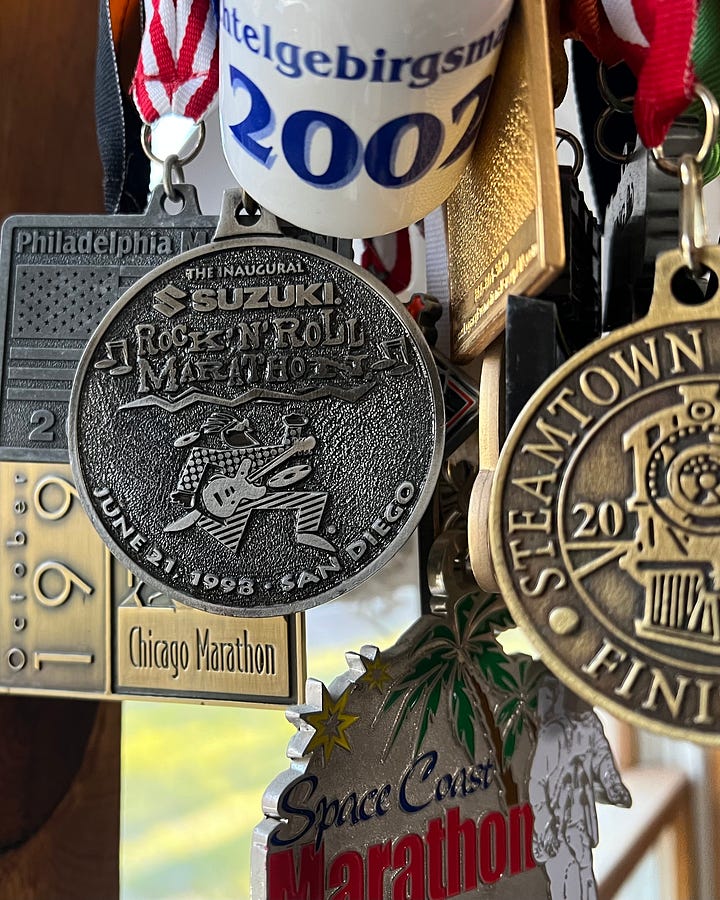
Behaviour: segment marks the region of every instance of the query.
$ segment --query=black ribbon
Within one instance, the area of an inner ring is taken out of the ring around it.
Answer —
[[[576,101],[581,130],[581,138],[597,204],[597,217],[603,225],[606,208],[619,183],[621,172],[621,164],[606,159],[598,150],[595,141],[595,124],[607,106],[606,100],[602,96],[597,83],[598,62],[581,42],[573,41],[572,46],[572,64]],[[617,153],[622,153],[626,144],[635,145],[636,133],[633,117],[628,114],[611,116],[605,131],[604,139]],[[626,64],[622,63],[612,68],[612,90],[618,98],[634,94],[637,85],[634,77]]]
[[[113,41],[109,0],[99,0],[99,22],[96,67],[95,109],[97,138],[104,175],[104,188],[105,208],[108,213],[125,213],[142,212],[147,205],[150,173],[150,163],[141,146],[141,133],[142,123],[131,97],[122,91]]]

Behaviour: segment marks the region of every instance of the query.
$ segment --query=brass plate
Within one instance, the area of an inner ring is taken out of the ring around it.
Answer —
[[[77,500],[69,465],[0,460],[3,536],[0,552],[0,605],[4,622],[0,652],[0,692],[124,698],[164,698],[282,708],[297,700],[304,678],[304,624],[302,614],[258,620],[219,616],[185,607],[137,582],[112,556],[97,535]]]
[[[490,513],[491,549],[500,587],[516,621],[526,630],[549,666],[577,693],[626,720],[672,736],[720,746],[720,296],[700,306],[683,305],[672,296],[671,281],[683,264],[679,250],[659,256],[652,305],[648,316],[599,340],[568,360],[537,392],[518,419],[501,454],[493,485]],[[720,248],[703,248],[702,263],[720,272]]]
[[[560,273],[565,262],[560,186],[555,145],[555,129],[545,0],[520,0],[515,4],[498,71],[471,160],[459,184],[446,204],[453,360],[464,363],[479,355],[504,328],[506,298],[510,294],[536,295]]]

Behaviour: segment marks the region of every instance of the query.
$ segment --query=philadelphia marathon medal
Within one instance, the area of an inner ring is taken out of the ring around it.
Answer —
[[[69,420],[70,455],[80,499],[97,529],[114,554],[147,583],[189,605],[218,613],[251,616],[286,614],[314,606],[352,588],[386,562],[410,536],[429,501],[441,462],[444,418],[440,386],[429,349],[401,303],[358,267],[323,249],[279,236],[273,217],[263,213],[254,227],[238,225],[239,191],[226,194],[225,209],[214,241],[156,268],[125,293],[102,322],[83,354],[73,388]]]
[[[541,387],[518,418],[503,450],[495,475],[490,512],[491,546],[497,578],[515,619],[529,634],[549,666],[577,693],[629,721],[670,735],[720,745],[720,297],[698,306],[681,304],[672,293],[685,262],[680,250],[663,253],[657,260],[655,289],[649,314],[642,320],[615,331],[576,354]],[[697,247],[698,261],[716,274],[720,269],[720,248]]]

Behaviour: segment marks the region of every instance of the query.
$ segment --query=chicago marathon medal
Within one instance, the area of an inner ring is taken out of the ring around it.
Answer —
[[[143,214],[97,215],[17,215],[4,221],[0,249],[0,486],[3,532],[0,548],[0,688],[3,692],[121,699],[129,695],[282,707],[299,700],[305,679],[303,614],[257,619],[218,616],[182,605],[141,582],[114,559],[91,525],[78,500],[68,461],[66,422],[73,378],[87,341],[120,294],[144,274],[190,249],[208,243],[217,225],[217,216],[202,216],[192,185],[174,185],[182,209],[171,214],[163,188],[155,189]]]
[[[535,394],[513,427],[495,473],[490,511],[491,549],[499,584],[516,621],[527,631],[551,669],[577,693],[628,721],[677,737],[720,745],[720,345],[720,297],[695,306],[680,302],[686,270],[680,249],[659,255],[650,312],[642,320],[613,332],[570,358]],[[720,249],[700,246],[696,259],[715,275],[720,271]]]
[[[84,352],[73,387],[68,428],[71,462],[81,502],[110,550],[143,581],[185,604],[216,613],[255,616],[289,614],[328,601],[374,573],[410,536],[429,501],[442,458],[443,400],[432,356],[414,322],[391,294],[355,265],[319,247],[280,236],[272,216],[237,217],[243,194],[229,191],[215,239],[158,267],[131,287],[105,317]]]
[[[570,695],[541,663],[523,655],[507,656],[496,638],[496,629],[511,624],[507,608],[497,596],[477,593],[460,598],[449,617],[423,616],[394,646],[383,652],[369,645],[345,656],[350,669],[328,686],[309,678],[306,705],[289,708],[287,717],[298,729],[287,747],[292,767],[277,777],[264,793],[265,818],[254,830],[251,864],[252,900],[313,896],[314,900],[343,896],[375,900],[387,898],[469,898],[492,893],[493,897],[564,900],[580,896],[592,874],[592,851],[598,837],[595,801],[627,806],[631,799],[619,776],[600,722],[590,707]]]

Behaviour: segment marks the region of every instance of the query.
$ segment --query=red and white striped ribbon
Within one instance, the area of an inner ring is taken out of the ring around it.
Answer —
[[[218,46],[217,25],[212,0],[144,0],[145,26],[138,63],[131,87],[131,92],[143,122],[151,124],[165,114],[174,113],[199,122],[215,101],[218,88]]]
[[[412,253],[408,227],[402,230],[378,237],[363,239],[360,263],[363,268],[369,271],[385,285],[392,293],[400,294],[409,287],[412,279]]]
[[[566,0],[563,12],[567,25],[567,31],[584,42],[595,56],[610,65],[624,60],[639,80],[634,106],[634,112],[639,134],[646,146],[654,147],[662,142],[672,122],[686,107],[693,98],[695,75],[692,63],[692,50],[699,0]]]
[[[611,29],[623,53],[623,58],[642,61],[650,45],[649,35],[652,35],[653,12],[646,0],[600,0]]]

